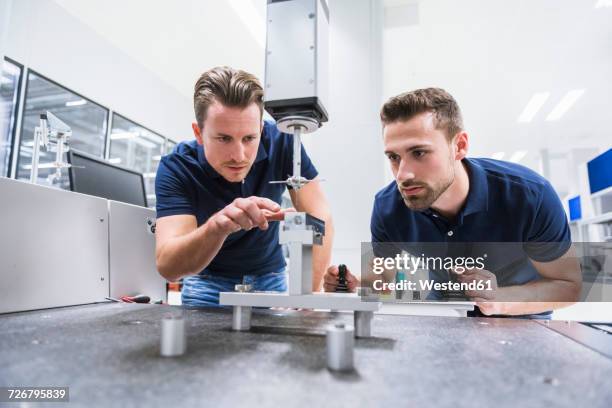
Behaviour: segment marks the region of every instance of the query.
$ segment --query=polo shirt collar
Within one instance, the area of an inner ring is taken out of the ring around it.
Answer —
[[[198,159],[203,168],[209,177],[213,178],[220,178],[222,177],[210,164],[206,159],[203,146],[198,143],[197,148]],[[264,146],[263,140],[260,139],[260,143],[258,149],[255,161],[254,161],[253,165],[263,160],[266,160],[268,157],[266,150]],[[252,166],[249,172],[249,174],[252,170]]]
[[[263,138],[261,138],[260,141],[257,154],[255,159],[254,164],[259,162],[268,158],[268,156],[266,150],[264,146]]]
[[[485,170],[477,163],[467,158],[463,159],[463,161],[468,172],[469,180],[469,190],[466,202],[463,211],[461,211],[461,216],[465,216],[471,214],[488,210],[488,180]]]
[[[463,224],[463,218],[468,215],[475,213],[488,211],[488,181],[486,171],[476,162],[465,157],[462,162],[464,163],[468,173],[469,183],[469,189],[465,204],[457,216],[457,222],[459,225]],[[427,216],[445,220],[445,218],[430,208],[421,212]],[[395,192],[397,200],[403,203],[403,199],[397,188]]]

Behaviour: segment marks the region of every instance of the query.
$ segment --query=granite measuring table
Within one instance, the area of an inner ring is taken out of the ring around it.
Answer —
[[[69,386],[70,406],[175,407],[229,406],[286,407],[352,406],[433,406],[612,407],[612,360],[534,321],[515,319],[375,315],[372,324],[373,338],[355,340],[355,370],[346,374],[327,371],[325,357],[325,326],[337,322],[352,323],[352,314],[305,311],[254,310],[250,332],[231,332],[231,309],[184,309],[172,306],[107,303],[0,315],[0,386]],[[161,318],[169,314],[182,314],[187,321],[187,352],[176,358],[159,357]],[[62,403],[48,403],[58,408]],[[38,402],[28,406],[45,406]]]

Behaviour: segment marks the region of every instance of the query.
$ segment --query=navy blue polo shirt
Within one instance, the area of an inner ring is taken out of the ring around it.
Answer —
[[[293,135],[281,133],[273,122],[265,121],[262,135],[254,164],[243,182],[227,182],[206,160],[203,147],[195,140],[178,144],[172,153],[162,158],[156,176],[157,217],[185,214],[196,216],[198,226],[202,225],[214,214],[232,202],[235,198],[255,196],[267,198],[280,204],[282,195],[287,187],[283,184],[269,184],[270,181],[286,180],[293,172]],[[258,275],[279,270],[286,265],[278,238],[279,222],[271,222],[265,231],[255,228],[248,231],[241,230],[228,236],[219,252],[205,270],[200,273],[220,276],[241,277],[247,274]],[[318,173],[302,145],[301,156],[301,175],[309,179],[315,178]]]
[[[449,220],[432,210],[416,211],[410,209],[405,205],[394,181],[376,195],[371,220],[372,242],[421,243],[447,243],[447,245],[424,245],[438,256],[441,249],[453,250],[455,257],[460,252],[465,256],[478,256],[487,253],[486,268],[496,274],[499,286],[520,285],[540,278],[530,259],[541,262],[553,261],[565,253],[571,244],[569,225],[561,201],[548,181],[530,169],[513,163],[489,159],[465,158],[463,162],[469,174],[469,190],[466,202],[455,219]]]

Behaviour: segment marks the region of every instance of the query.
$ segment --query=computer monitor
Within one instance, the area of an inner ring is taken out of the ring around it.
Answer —
[[[143,175],[135,171],[124,168],[110,163],[100,158],[81,152],[71,150],[68,154],[68,161],[73,166],[69,168],[70,190],[76,192],[86,194],[145,207],[147,206]]]
[[[591,194],[593,194],[612,187],[612,148],[611,148],[588,162],[587,165],[590,189]]]
[[[578,220],[582,218],[581,209],[581,203],[580,196],[576,196],[568,200],[569,214],[570,221],[573,221]]]

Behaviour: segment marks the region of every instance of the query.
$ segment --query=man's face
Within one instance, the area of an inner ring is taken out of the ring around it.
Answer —
[[[455,158],[454,150],[443,130],[436,129],[434,126],[433,113],[427,112],[418,115],[406,121],[397,121],[385,126],[383,134],[385,153],[389,160],[399,191],[406,205],[412,210],[421,211],[428,209],[448,188],[453,183],[455,176],[454,166]]]
[[[194,124],[193,129],[198,143],[203,144],[206,160],[226,180],[232,182],[239,182],[244,180],[255,160],[261,138],[262,123],[260,108],[254,103],[245,108],[227,107],[215,101],[208,109],[206,119],[201,130]]]

